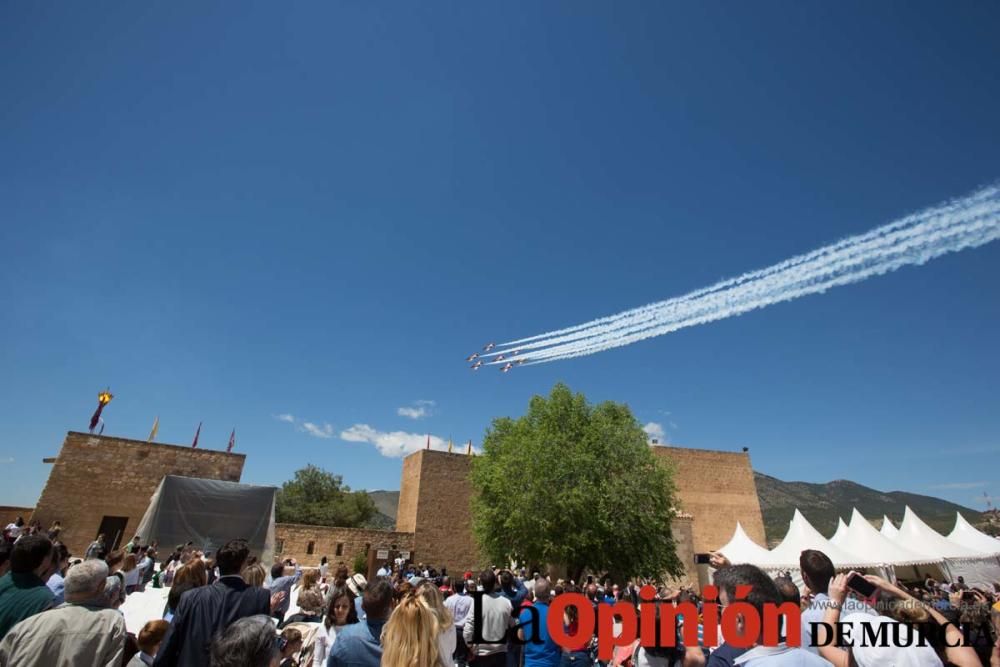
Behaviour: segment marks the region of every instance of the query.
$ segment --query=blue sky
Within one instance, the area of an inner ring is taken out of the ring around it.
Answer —
[[[202,420],[202,447],[223,448],[234,426],[250,483],[280,483],[307,462],[322,465],[358,488],[398,488],[401,442],[418,447],[426,435],[479,442],[492,417],[521,414],[531,396],[562,380],[591,399],[626,401],[643,423],[658,423],[671,443],[732,451],[748,445],[756,469],[789,480],[851,479],[877,488],[935,494],[982,509],[982,492],[1000,496],[1000,360],[995,343],[1000,317],[1000,243],[861,283],[593,356],[501,373],[470,373],[461,360],[485,342],[527,336],[680,294],[816,247],[995,181],[1000,175],[1000,43],[994,38],[1000,7],[994,3],[419,3],[323,3],[212,5],[179,1],[168,5],[7,3],[0,24],[0,217],[0,393],[2,504],[34,504],[66,430],[85,430],[98,390],[108,385],[117,396],[106,412],[106,433],[144,439],[158,414],[161,442],[188,443]]]

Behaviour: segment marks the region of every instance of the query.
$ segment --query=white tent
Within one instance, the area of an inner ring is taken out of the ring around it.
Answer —
[[[870,567],[874,565],[870,559],[853,554],[838,546],[833,544],[819,533],[796,508],[785,537],[780,544],[771,551],[771,560],[774,565],[794,569],[798,568],[800,555],[803,550],[812,549],[821,551],[827,555],[838,569]]]
[[[946,569],[952,581],[961,575],[968,585],[990,587],[993,582],[1000,581],[1000,559],[982,551],[966,547],[951,541],[935,531],[920,519],[910,508],[906,507],[903,519],[896,542],[909,550],[933,557],[944,557],[946,561]]]
[[[724,555],[734,564],[751,564],[766,568],[772,561],[772,555],[769,550],[753,541],[745,532],[741,525],[738,521],[734,533],[728,543],[717,550]]]
[[[1000,555],[1000,541],[980,531],[970,524],[960,513],[956,513],[956,525],[946,539],[966,548],[974,549],[989,554]]]
[[[946,558],[979,558],[985,555],[983,552],[965,547],[950,541],[925,523],[907,505],[895,542],[909,550],[935,559]]]
[[[943,558],[935,558],[909,550],[885,536],[874,528],[860,512],[855,508],[852,512],[850,524],[840,546],[852,553],[863,554],[875,562],[886,565],[913,565],[927,563],[942,563]]]
[[[894,539],[898,536],[898,530],[887,516],[888,515],[883,515],[883,521],[880,533],[887,538]]]
[[[834,535],[830,539],[831,543],[837,546],[844,546],[840,543],[845,537],[848,527],[840,516],[838,519],[838,525]]]

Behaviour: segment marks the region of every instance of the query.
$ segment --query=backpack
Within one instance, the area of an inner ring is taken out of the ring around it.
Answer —
[[[313,653],[317,636],[319,632],[326,632],[325,626],[321,623],[309,622],[294,622],[285,625],[283,629],[293,628],[299,631],[302,637],[302,648],[297,657],[297,663],[304,666],[312,664]]]

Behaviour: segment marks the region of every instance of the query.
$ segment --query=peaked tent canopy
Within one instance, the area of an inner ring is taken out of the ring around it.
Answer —
[[[772,561],[772,555],[769,550],[753,541],[745,532],[741,525],[738,521],[734,533],[728,543],[717,550],[728,558],[732,564],[751,564],[766,568]]]
[[[943,559],[931,557],[911,551],[885,536],[874,528],[856,508],[852,512],[850,523],[841,542],[837,545],[853,553],[862,554],[881,564],[894,565],[912,565],[932,563],[941,563]]]
[[[910,551],[936,559],[944,558],[955,559],[972,559],[981,558],[987,554],[981,551],[965,547],[950,541],[926,524],[907,506],[904,512],[904,518],[894,541]]]
[[[838,519],[838,525],[834,534],[829,541],[836,546],[843,546],[841,543],[844,539],[847,533],[848,527],[840,516]]]
[[[1000,540],[993,538],[972,526],[960,513],[956,512],[956,525],[946,539],[965,548],[973,549],[994,555],[1000,555]]]
[[[882,535],[891,540],[895,539],[897,536],[899,531],[892,522],[886,515],[883,515],[883,521],[880,532]]]
[[[833,544],[819,533],[805,518],[797,508],[790,523],[788,532],[780,544],[771,551],[772,562],[776,565],[792,568],[798,568],[800,555],[803,550],[812,549],[821,551],[826,554],[837,568],[864,567],[870,567],[874,565],[872,561],[849,552]]]

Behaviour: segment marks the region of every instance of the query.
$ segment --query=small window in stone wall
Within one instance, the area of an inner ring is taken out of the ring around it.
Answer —
[[[335,555],[338,556],[342,556],[343,554],[343,543],[338,542],[336,545],[336,550]]]
[[[365,543],[365,546],[364,553],[366,557],[369,553],[371,545],[370,543]]]
[[[312,555],[314,552],[314,548],[315,544],[314,541],[309,541],[307,544],[307,555]]]
[[[275,554],[279,554],[283,553],[284,541],[283,539],[277,539],[275,543]]]

